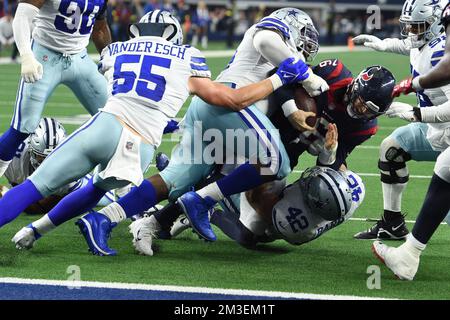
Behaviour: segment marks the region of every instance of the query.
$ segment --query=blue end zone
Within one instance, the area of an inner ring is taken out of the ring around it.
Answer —
[[[168,291],[148,290],[123,289],[101,288],[83,287],[79,289],[70,289],[64,286],[26,284],[20,284],[0,283],[0,300],[294,300],[280,298],[256,296],[215,294]]]

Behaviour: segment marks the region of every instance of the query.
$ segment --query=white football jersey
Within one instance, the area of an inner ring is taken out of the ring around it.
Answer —
[[[30,158],[30,151],[29,138],[27,138],[19,147],[15,155],[4,174],[11,186],[15,186],[20,184],[24,182],[34,171],[34,169],[31,165]],[[60,188],[53,194],[63,196],[73,191],[78,188],[81,184],[81,180],[69,184]]]
[[[314,214],[305,203],[301,188],[298,183],[291,184],[283,190],[283,198],[273,207],[272,216],[273,227],[281,237],[289,243],[297,245],[312,241],[331,229],[339,225],[350,218],[361,204],[365,196],[365,188],[361,178],[356,174],[351,171],[347,170],[345,174],[352,190],[352,205],[348,213],[343,217],[335,221],[327,221],[318,215]]]
[[[262,28],[267,29],[267,21],[263,27],[258,23],[249,28],[245,33],[244,37],[230,61],[228,65],[219,75],[216,80],[216,81],[232,83],[236,84],[236,88],[238,88],[264,80],[276,66],[271,63],[259,52],[258,52],[253,43],[254,35]],[[296,49],[294,44],[289,41],[285,41],[286,44],[294,57],[304,60],[300,53]],[[268,113],[268,104],[267,99],[265,99],[256,103],[257,107],[264,113]],[[273,36],[276,37],[280,37],[274,31]],[[280,27],[274,24],[274,29],[278,29]],[[282,32],[286,32],[284,28]]]
[[[420,49],[412,49],[410,53],[411,72],[414,78],[415,77],[426,74],[435,66],[437,65],[444,55],[446,39],[445,32],[441,36],[434,39]],[[444,103],[450,100],[450,84],[439,88],[426,89],[417,93],[418,102],[420,107],[436,106]],[[428,124],[429,128],[427,134],[427,138],[435,151],[444,151],[450,144],[450,136],[445,133],[445,129],[450,128],[450,123],[440,123],[438,124]]]
[[[87,47],[94,23],[95,24],[96,18],[104,14],[107,4],[107,0],[80,0],[76,1],[70,0],[47,0],[41,8],[34,20],[33,39],[43,46],[61,53],[72,54],[79,53]]]
[[[158,146],[161,142],[163,130],[171,118],[175,117],[190,94],[188,84],[190,77],[212,77],[204,56],[198,49],[186,45],[182,46],[176,45],[160,37],[145,36],[147,37],[138,37],[125,42],[118,42],[111,44],[103,50],[99,67],[100,72],[104,73],[108,81],[110,96],[106,105],[102,110],[117,116],[141,135],[153,145]]]

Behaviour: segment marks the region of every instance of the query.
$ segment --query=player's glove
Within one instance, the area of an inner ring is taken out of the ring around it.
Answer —
[[[165,154],[161,152],[156,155],[156,166],[157,168],[160,172],[164,170],[168,165],[170,161],[168,156]]]
[[[21,67],[21,74],[23,78],[26,83],[33,83],[41,79],[43,75],[43,66],[35,59],[34,54],[32,52],[21,55],[22,66]]]
[[[311,69],[308,69],[308,78],[302,82],[302,85],[311,97],[316,97],[329,90],[329,86],[327,82],[322,78],[321,77],[314,74]]]
[[[280,63],[276,74],[280,79],[283,85],[299,82],[306,80],[309,76],[308,70],[309,68],[307,64],[304,61],[300,60],[294,63],[294,58],[289,58]]]
[[[420,108],[411,106],[411,105],[405,103],[399,102],[393,102],[392,104],[386,112],[386,115],[390,118],[398,118],[411,122],[421,122],[422,119],[421,114]]]
[[[374,49],[374,50],[383,52],[387,50],[388,48],[387,43],[384,41],[375,36],[363,34],[353,38],[353,42],[356,44],[362,44],[366,47],[368,47]]]
[[[392,96],[395,98],[399,97],[402,94],[407,95],[411,93],[416,92],[412,85],[412,78],[409,78],[402,81],[397,85],[394,88]]]

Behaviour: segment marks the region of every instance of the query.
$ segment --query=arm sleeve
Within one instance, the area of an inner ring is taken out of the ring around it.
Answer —
[[[395,38],[388,38],[383,40],[387,46],[386,51],[387,52],[389,52],[404,55],[409,55],[410,53],[410,49],[411,47],[407,39],[403,40]]]
[[[13,30],[15,42],[20,53],[22,55],[32,52],[31,47],[31,38],[32,22],[34,18],[39,12],[39,8],[36,7],[30,4],[21,2],[17,8],[16,14],[13,20]]]
[[[193,50],[191,57],[190,63],[191,71],[191,75],[192,77],[196,77],[211,78],[211,73],[207,64],[206,63],[206,59],[205,57],[199,50],[192,48]]]
[[[305,61],[305,59],[301,53],[294,53],[286,44],[282,37],[278,34],[272,30],[263,29],[256,32],[253,39],[253,44],[256,50],[268,61],[275,66],[277,66],[283,61],[288,58],[293,57]]]
[[[422,120],[422,122],[427,123],[435,123],[450,122],[450,101],[445,103],[438,106],[429,107],[420,109]]]

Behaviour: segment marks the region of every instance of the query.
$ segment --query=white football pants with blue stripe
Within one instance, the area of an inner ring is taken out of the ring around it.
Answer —
[[[105,105],[108,96],[106,79],[97,71],[97,66],[88,55],[86,50],[80,53],[67,56],[46,48],[34,41],[32,46],[33,52],[36,58],[43,66],[43,75],[42,79],[34,83],[25,83],[21,78],[17,93],[14,114],[11,125],[15,129],[23,133],[32,133],[38,126],[45,104],[55,89],[59,84],[63,84],[69,87],[89,113],[93,115],[101,108]]]
[[[208,176],[217,164],[224,163],[224,159],[236,158],[242,163],[247,160],[251,163],[260,163],[265,165],[261,170],[262,175],[275,176],[279,179],[286,177],[291,171],[289,158],[280,138],[278,131],[267,117],[254,105],[239,112],[233,112],[226,108],[209,105],[198,97],[194,97],[181,124],[183,132],[181,142],[174,148],[169,165],[160,174],[169,189],[169,198],[172,202],[188,191],[196,184]]]
[[[104,112],[99,112],[89,121],[73,133],[58,146],[45,160],[29,178],[29,179],[41,194],[44,198],[50,195],[63,186],[69,183],[77,180],[89,173],[98,165],[97,172],[101,172],[105,169],[115,153],[121,138],[123,127],[119,120],[114,115]],[[98,174],[94,174],[93,181],[95,186],[106,191],[124,187],[129,184],[129,181],[123,180],[119,180],[113,177],[105,179],[100,178]],[[155,146],[141,142],[140,149],[140,164],[143,174],[147,170],[153,158]]]

